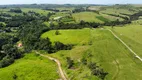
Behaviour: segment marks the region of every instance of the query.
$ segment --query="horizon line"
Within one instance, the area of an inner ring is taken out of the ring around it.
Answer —
[[[48,4],[59,5],[64,5],[68,4],[71,5],[82,5],[86,4],[91,5],[117,5],[115,4],[123,5],[127,5],[125,4],[130,5],[136,4],[137,5],[142,5],[142,4],[132,3],[121,3],[107,4],[102,4],[104,3],[100,4],[96,4],[86,3],[80,3],[78,4],[74,3],[76,4],[72,3],[74,4],[64,3],[28,3],[22,4],[16,3],[18,4],[0,4],[1,5],[35,5],[33,4],[38,5],[46,4],[44,5]]]

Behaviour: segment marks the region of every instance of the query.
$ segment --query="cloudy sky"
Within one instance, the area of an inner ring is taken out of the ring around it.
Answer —
[[[57,4],[68,4],[66,3],[71,4],[142,4],[142,0],[0,0],[0,5],[7,4],[31,4],[35,3],[39,4],[44,3],[44,4],[48,3]]]

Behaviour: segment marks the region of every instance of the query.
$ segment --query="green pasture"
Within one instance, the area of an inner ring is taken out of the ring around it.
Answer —
[[[88,44],[90,39],[90,33],[91,29],[86,29],[88,28],[84,29],[76,29],[62,30],[58,30],[60,34],[61,35],[57,35],[55,34],[56,30],[52,30],[44,33],[41,35],[41,38],[47,38],[48,37],[51,41],[52,42],[59,41],[65,44],[80,44],[78,45]]]
[[[79,12],[81,13],[76,13],[72,14],[73,18],[77,21],[75,22],[80,22],[82,20],[88,22],[94,22],[99,23],[103,23],[105,21],[101,21],[101,20],[97,18],[97,16],[101,16],[100,15],[93,12]]]
[[[105,72],[108,72],[108,75],[107,75],[105,80],[133,80],[142,79],[142,76],[139,74],[142,74],[142,70],[141,72],[142,67],[141,67],[142,65],[140,61],[129,51],[126,47],[107,30],[103,29],[93,29],[89,31],[90,33],[91,38],[87,40],[92,41],[92,45],[86,45],[76,46],[71,50],[64,50],[57,52],[54,54],[49,54],[49,55],[58,59],[61,61],[63,70],[67,73],[66,74],[70,79],[75,80],[81,79],[88,80],[98,80],[98,78],[97,77],[92,75],[90,69],[88,69],[87,65],[83,65],[81,64],[81,60],[83,57],[84,55],[86,58],[88,63],[91,61],[97,63],[97,65],[104,69]],[[74,59],[74,68],[72,69],[67,69],[67,66],[66,57],[70,57],[73,61]],[[50,34],[50,36],[48,36],[51,40],[61,40],[59,39],[55,39],[52,34],[52,38]],[[61,39],[65,37],[66,36],[60,36]],[[63,43],[67,43],[68,40],[64,41],[63,42]],[[71,39],[75,38],[73,37],[69,38]],[[42,37],[44,37],[43,34]],[[67,29],[66,31],[68,31]],[[77,29],[76,31],[78,31]],[[47,34],[49,35],[49,33]],[[65,30],[64,31],[65,33]]]
[[[24,57],[20,59],[15,61],[15,63],[7,67],[3,68],[0,69],[0,80],[56,80],[60,78],[58,73],[57,72],[58,69],[56,63],[51,61],[47,59],[34,54],[35,53],[29,53],[31,54],[26,54],[25,57]]]
[[[137,24],[129,24],[131,25],[126,25],[122,27],[114,27],[114,29],[113,29],[120,38],[130,47],[141,57],[142,57],[142,36],[141,38],[142,32],[142,26]]]

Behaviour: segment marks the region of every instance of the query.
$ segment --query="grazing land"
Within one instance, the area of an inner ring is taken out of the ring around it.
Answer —
[[[62,66],[65,71],[67,75],[70,79],[77,79],[77,80],[81,78],[92,79],[97,79],[95,76],[94,78],[92,74],[91,76],[91,71],[89,71],[88,67],[83,65],[81,65],[81,59],[85,56],[86,60],[87,59],[89,65],[89,62],[97,62],[97,65],[101,65],[102,68],[109,73],[106,77],[107,80],[114,80],[112,79],[119,80],[126,80],[124,79],[134,80],[138,78],[141,78],[141,75],[136,74],[138,73],[142,73],[141,68],[142,65],[140,64],[141,62],[133,55],[131,53],[123,44],[112,35],[109,31],[105,30],[97,29],[95,29],[90,31],[91,35],[91,41],[94,41],[91,46],[87,45],[81,46],[77,46],[75,47],[71,50],[65,51],[67,50],[60,51],[54,54],[48,55],[54,57],[60,60],[63,65]],[[73,69],[67,69],[66,57],[71,57],[75,64],[73,65],[75,65]],[[135,77],[131,78],[130,77],[128,77],[133,75]],[[59,38],[63,38],[65,36],[63,36]],[[61,39],[56,39],[57,41]],[[64,43],[65,42],[66,44],[66,41],[62,42]],[[49,38],[52,39],[52,37]],[[74,76],[77,75],[79,76]],[[67,32],[66,34],[68,34]],[[131,68],[131,72],[130,70]],[[90,55],[92,56],[89,56]],[[88,56],[90,57],[87,57]],[[128,75],[125,75],[126,74]]]
[[[59,41],[65,44],[78,44],[82,45],[85,44],[89,44],[90,36],[91,32],[90,34],[91,30],[92,29],[86,29],[88,28],[84,29],[80,29],[76,30],[74,29],[70,30],[72,29],[66,30],[57,30],[59,31],[59,35],[57,35],[55,34],[56,30],[52,30],[45,33],[41,35],[41,38],[47,38],[47,37],[53,42]]]
[[[102,21],[96,17],[100,15],[97,14],[92,12],[79,12],[81,13],[77,13],[73,14],[73,16],[77,22],[80,22],[81,20],[89,22],[94,22],[103,23],[103,21]]]
[[[142,5],[129,5],[131,4],[123,5],[118,5],[120,4],[112,5],[102,5],[80,4],[81,5],[73,4],[63,4],[59,5],[55,4],[32,4],[26,5],[0,5],[0,80],[60,80],[61,78],[59,66],[62,73],[62,69],[67,80],[142,80],[142,62],[133,55],[130,50],[115,37],[108,29],[112,30],[115,34],[127,44],[136,54],[142,58]],[[45,58],[47,55],[49,59]],[[40,54],[35,53],[39,52]],[[61,64],[57,63],[60,62]]]
[[[54,62],[42,57],[40,57],[40,56],[33,53],[29,53],[25,55],[26,56],[21,59],[15,61],[15,63],[9,66],[2,69],[0,69],[0,80],[13,80],[15,78],[19,80],[24,80],[22,79],[31,80],[48,80],[46,79],[51,80],[59,79],[60,77],[57,71],[58,71],[56,64]]]
[[[140,36],[142,35],[141,30],[142,32],[142,28],[141,25],[137,25],[131,24],[132,25],[127,25],[123,27],[116,27],[113,29],[120,38],[126,42],[129,46],[130,47],[141,57],[142,57],[142,53],[141,55],[142,52],[142,48],[141,50],[142,46],[142,41],[141,43],[142,39]]]

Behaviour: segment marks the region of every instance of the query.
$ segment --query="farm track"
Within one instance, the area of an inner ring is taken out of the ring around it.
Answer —
[[[115,66],[116,64],[117,69],[116,73],[113,75],[112,80],[116,80],[117,77],[120,71],[120,66],[118,60],[114,57],[109,54],[107,54],[111,56],[110,57],[114,60]],[[102,53],[102,55],[103,55],[103,54]]]
[[[117,70],[116,74],[112,77],[112,80],[116,80],[117,77],[120,71],[120,68],[119,63],[116,59],[115,62],[117,66]]]
[[[119,40],[130,52],[134,54],[136,58],[138,58],[142,63],[142,58],[135,53],[128,45],[115,34],[112,30],[108,29],[106,30],[110,31],[113,35],[113,36]]]
[[[43,57],[44,57],[56,62],[58,66],[60,76],[61,76],[63,80],[67,80],[67,78],[66,78],[64,73],[61,67],[61,65],[60,61],[54,58],[50,57],[46,55],[41,54],[37,52],[35,53],[38,54]]]

